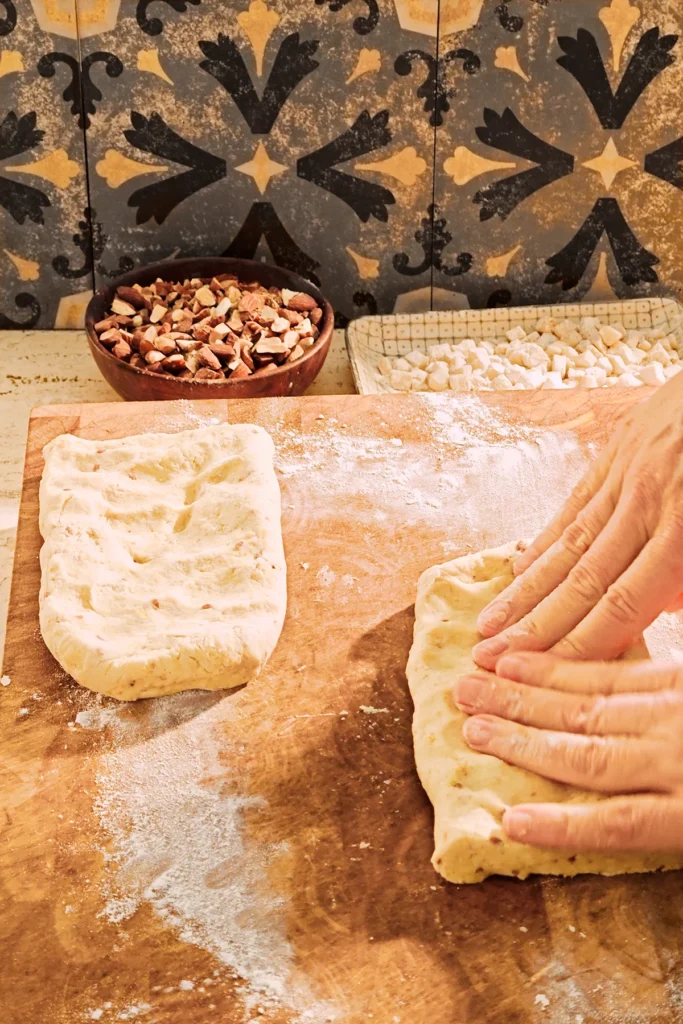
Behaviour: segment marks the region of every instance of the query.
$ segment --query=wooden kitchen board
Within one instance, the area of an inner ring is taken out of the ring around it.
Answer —
[[[38,408],[31,417],[4,668],[12,683],[0,690],[1,734],[0,936],[2,1024],[71,1024],[139,1019],[148,1024],[239,1024],[245,1021],[371,1024],[670,1024],[683,1020],[683,899],[680,874],[563,880],[490,880],[475,886],[449,886],[430,868],[432,813],[414,771],[405,665],[411,640],[415,586],[422,569],[460,553],[506,541],[538,520],[615,423],[642,394],[620,390],[436,399],[398,396],[256,400],[241,402],[85,405]],[[81,689],[61,672],[42,644],[38,628],[38,496],[42,445],[62,431],[103,439],[144,431],[188,429],[210,418],[261,423],[277,443],[290,604],[281,641],[261,678],[236,694],[199,692],[123,705]],[[239,964],[247,983],[236,981],[224,963]]]

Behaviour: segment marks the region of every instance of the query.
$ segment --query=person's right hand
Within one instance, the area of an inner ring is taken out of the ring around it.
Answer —
[[[620,656],[663,611],[681,604],[683,596],[683,371],[626,416],[605,449],[556,518],[515,562],[516,580],[480,613],[478,628],[486,639],[474,648],[473,655],[478,666],[493,671],[501,655],[523,650],[551,651],[568,659],[601,660]]]

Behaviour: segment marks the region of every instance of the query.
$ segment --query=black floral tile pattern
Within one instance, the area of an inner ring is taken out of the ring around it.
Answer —
[[[2,0],[0,7],[0,329],[77,324],[82,317],[83,297],[78,294],[93,287],[89,260],[78,278],[61,274],[60,255],[72,247],[72,237],[88,204],[83,133],[69,112],[56,103],[54,87],[45,71],[56,52],[75,64],[77,52],[75,7],[70,9],[68,3],[61,5],[62,24],[47,25],[41,7],[22,0]],[[80,113],[80,96],[77,92],[71,100]]]
[[[457,226],[458,244],[471,258],[471,268],[461,287],[471,305],[487,306],[596,298],[678,294],[683,283],[681,244],[673,227],[683,208],[681,201],[681,80],[680,10],[669,0],[636,5],[628,0],[606,0],[594,3],[549,0],[538,4],[483,4],[477,25],[458,38],[458,44],[474,48],[481,61],[481,73],[458,94],[458,115],[437,129],[435,195],[448,227]],[[440,49],[450,46],[449,36],[440,39]],[[434,283],[445,284],[444,274],[438,273]]]
[[[319,283],[335,305],[340,323],[361,313],[680,293],[683,283],[680,222],[683,204],[683,44],[678,0],[439,0],[187,0],[78,0],[78,12],[63,0],[0,0],[0,325],[72,325],[81,314],[90,288],[149,260],[202,253],[236,254],[280,263]]]
[[[91,200],[115,256],[139,263],[168,256],[213,253],[273,260],[320,284],[335,306],[340,322],[360,312],[392,309],[399,293],[420,291],[423,305],[430,303],[431,243],[422,226],[432,199],[434,135],[423,97],[415,88],[427,77],[424,69],[411,74],[408,52],[414,34],[403,33],[392,0],[310,3],[299,0],[240,0],[236,7],[217,0],[198,3],[124,5],[114,29],[97,39],[97,47],[116,56],[124,71],[115,81],[105,82],[87,131]],[[434,65],[436,38],[426,39],[425,56]],[[109,265],[95,270],[98,280],[108,275]]]

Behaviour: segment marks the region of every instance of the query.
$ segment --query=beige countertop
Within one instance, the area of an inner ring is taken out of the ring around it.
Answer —
[[[88,351],[84,333],[79,331],[46,331],[0,332],[0,351],[2,355],[0,370],[0,420],[3,442],[0,458],[0,652],[4,646],[5,626],[28,422],[30,410],[36,406],[58,403],[105,402],[122,400],[101,377]],[[308,394],[353,394],[355,390],[346,351],[343,331],[336,331],[328,357],[322,371],[309,390]]]

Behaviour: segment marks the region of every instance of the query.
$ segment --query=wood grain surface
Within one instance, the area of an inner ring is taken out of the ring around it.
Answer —
[[[274,1024],[541,1024],[672,1024],[683,1019],[681,874],[602,878],[508,880],[495,878],[474,886],[451,886],[431,870],[432,814],[414,771],[405,665],[411,640],[416,580],[425,567],[468,550],[505,541],[514,518],[481,506],[482,527],[476,516],[479,472],[507,445],[512,458],[533,459],[549,452],[556,463],[588,458],[642,393],[604,391],[494,395],[445,405],[401,396],[45,407],[31,418],[4,669],[12,682],[1,690],[0,986],[3,1024],[74,1024],[139,1019],[148,1024],[236,1024],[259,1020]],[[44,443],[63,431],[101,439],[139,432],[190,428],[210,417],[261,423],[277,443],[290,602],[280,644],[260,679],[237,693],[195,693],[122,705],[78,688],[56,665],[41,641],[38,625],[38,491]],[[273,935],[273,972],[290,971],[279,998],[262,998],[232,971],[242,934],[263,945]],[[178,897],[159,899],[166,876],[179,868],[199,892],[199,906]],[[502,508],[519,506],[513,475],[480,483],[500,487]],[[135,828],[141,857],[110,824],[112,813]],[[171,820],[154,847],[160,817],[145,819],[146,805],[159,802]],[[242,805],[240,841],[229,829],[226,809]],[[444,431],[447,415],[464,423],[462,436]],[[217,801],[210,831],[206,831],[205,797]],[[553,428],[552,445],[544,450],[539,428]],[[159,863],[146,863],[143,851],[162,848]],[[547,465],[548,480],[563,474],[563,464]],[[118,915],[112,911],[112,893],[125,897]]]

